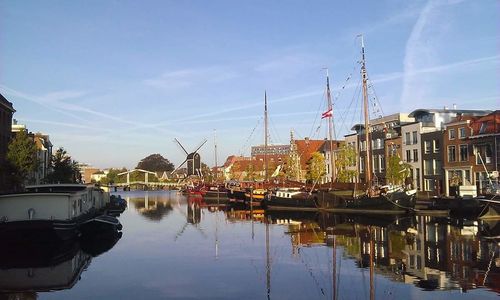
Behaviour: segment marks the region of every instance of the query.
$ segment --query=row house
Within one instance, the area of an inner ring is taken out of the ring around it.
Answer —
[[[491,111],[482,110],[470,110],[446,109],[418,109],[410,113],[408,116],[414,118],[414,122],[402,125],[401,132],[402,146],[402,160],[411,165],[413,186],[422,191],[432,192],[440,195],[445,189],[443,185],[444,180],[442,172],[443,164],[443,152],[441,146],[443,144],[442,137],[442,132],[445,128],[447,124],[453,120],[458,116],[468,116],[472,117],[484,115]]]
[[[38,169],[32,174],[31,180],[33,184],[41,184],[46,177],[49,173],[51,169],[52,157],[52,153],[53,146],[50,140],[49,135],[41,133],[34,133],[33,137],[37,150],[37,159],[39,163]]]
[[[478,110],[468,110],[446,109],[418,109],[410,113],[409,116],[414,118],[415,122],[402,126],[401,132],[402,142],[402,159],[411,166],[413,185],[421,191],[434,191],[439,182],[431,181],[428,176],[439,174],[429,174],[430,168],[430,163],[435,164],[432,170],[441,169],[442,161],[436,158],[432,162],[428,156],[425,150],[429,150],[430,142],[432,143],[433,153],[440,154],[439,141],[434,140],[428,141],[426,147],[422,141],[422,135],[433,132],[443,130],[446,124],[453,120],[458,115],[466,115],[470,116],[483,115],[488,111]],[[427,180],[424,179],[424,170],[427,166]],[[424,152],[428,158],[424,163],[423,157]]]
[[[401,126],[414,120],[405,113],[397,113],[370,121],[370,144],[372,155],[370,158],[374,182],[375,181],[381,184],[386,184],[387,153],[386,140],[389,139],[393,142],[401,136]],[[367,146],[365,134],[365,126],[361,124],[357,124],[350,129],[356,132],[355,136],[356,140],[354,144],[358,146],[359,160],[358,165],[359,181],[364,183],[366,176]],[[350,135],[345,137],[349,139],[349,143],[353,143],[354,137]],[[395,142],[396,146],[400,142]]]
[[[9,142],[11,137],[11,131],[12,117],[15,111],[11,102],[8,101],[4,96],[0,94],[0,193],[6,192],[9,190],[8,177],[6,166],[6,158],[8,147]]]
[[[51,168],[53,146],[50,140],[49,135],[41,133],[40,132],[36,133],[29,132],[24,124],[19,124],[16,119],[12,120],[11,131],[13,138],[19,131],[24,131],[28,132],[28,135],[33,141],[35,145],[36,149],[36,157],[38,161],[38,166],[35,171],[28,175],[27,180],[25,184],[31,185],[35,185],[42,184],[44,180],[49,173]]]
[[[484,193],[490,180],[498,181],[499,160],[498,162],[500,131],[500,112],[498,110],[489,114],[480,117],[464,116],[459,116],[453,121],[445,125],[445,129],[443,137],[444,143],[445,157],[443,166],[444,172],[444,189],[446,196],[456,196],[464,188],[473,186],[476,193]],[[497,177],[492,179],[491,176]]]

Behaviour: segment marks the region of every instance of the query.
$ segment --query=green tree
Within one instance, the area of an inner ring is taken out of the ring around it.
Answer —
[[[126,168],[118,169],[111,168],[106,176],[106,177],[101,179],[101,183],[105,185],[110,184],[126,182],[126,175],[118,176],[118,174],[124,172],[128,170]]]
[[[155,172],[173,171],[174,170],[174,166],[170,161],[159,154],[151,154],[140,161],[136,167],[137,169],[141,169],[150,171]]]
[[[290,180],[300,180],[300,163],[299,156],[295,153],[290,153],[290,154],[287,159],[283,172],[286,174],[286,178]]]
[[[248,164],[246,168],[245,169],[245,175],[244,180],[255,180],[256,176],[255,169],[253,165],[254,164]]]
[[[311,158],[308,162],[308,167],[306,175],[306,178],[308,181],[317,182],[326,174],[325,158],[322,154],[316,151],[316,152],[312,153],[312,157]]]
[[[395,185],[399,185],[404,183],[405,179],[410,176],[411,167],[409,164],[405,163],[401,160],[399,156],[395,155],[389,157],[386,173],[387,182]]]
[[[8,145],[7,160],[10,166],[12,176],[11,179],[15,190],[22,188],[22,187],[32,172],[36,171],[39,165],[39,162],[37,158],[37,148],[32,138],[28,134],[26,130],[19,131]]]
[[[72,159],[64,148],[59,148],[56,152],[52,157],[51,166],[53,172],[49,173],[46,179],[46,182],[51,183],[81,183],[81,175],[80,170],[78,166],[78,162]]]
[[[344,144],[339,150],[336,157],[335,164],[337,172],[337,182],[350,182],[352,178],[356,176],[356,170],[350,168],[356,165],[356,161],[357,157],[354,147],[350,146]]]

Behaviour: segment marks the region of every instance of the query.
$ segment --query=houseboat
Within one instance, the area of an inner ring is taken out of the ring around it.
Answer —
[[[0,195],[0,238],[11,240],[41,240],[45,241],[52,240],[69,240],[79,234],[78,227],[83,223],[95,217],[106,205],[109,201],[109,195],[98,187],[78,184],[51,184],[45,185],[28,186],[23,193]]]

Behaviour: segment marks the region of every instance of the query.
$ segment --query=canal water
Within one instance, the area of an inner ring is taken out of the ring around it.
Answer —
[[[128,207],[119,218],[123,226],[122,234],[106,240],[79,241],[75,244],[53,247],[38,259],[33,259],[29,251],[19,250],[11,260],[8,253],[2,253],[0,273],[0,299],[497,299],[500,291],[500,277],[498,241],[493,238],[497,224],[429,217],[386,217],[370,218],[310,213],[277,213],[265,214],[257,209],[251,212],[205,203],[197,199],[189,199],[175,192],[132,192],[119,193],[128,203]]]

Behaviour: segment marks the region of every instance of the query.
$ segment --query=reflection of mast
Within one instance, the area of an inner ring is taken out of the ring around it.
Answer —
[[[371,300],[375,299],[374,290],[374,250],[375,252],[374,241],[373,230],[371,226],[368,227],[370,239],[370,300]]]
[[[269,217],[268,217],[265,224],[266,224],[266,280],[267,294],[267,298],[270,299],[271,282],[271,278],[270,259],[269,240]]]
[[[337,284],[336,280],[337,275],[336,266],[336,238],[335,234],[332,233],[333,239],[332,243],[333,243],[332,265],[333,281],[332,298],[335,300],[337,299],[337,288],[336,284]]]
[[[216,223],[215,230],[215,257],[216,261],[218,258],[218,214],[219,216],[218,206],[216,212],[215,218],[216,216],[215,225]]]

